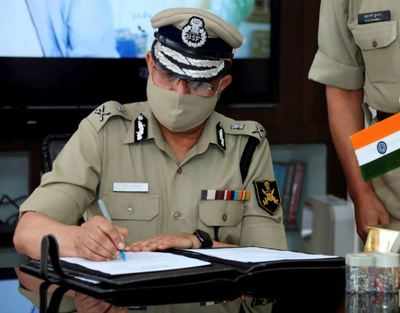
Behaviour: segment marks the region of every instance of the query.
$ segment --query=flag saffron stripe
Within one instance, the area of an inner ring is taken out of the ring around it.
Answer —
[[[364,146],[374,142],[395,132],[400,129],[400,113],[398,113],[380,122],[379,122],[351,136],[352,146],[353,144],[354,149],[358,149]]]
[[[383,174],[400,166],[400,150],[397,150],[380,158],[376,160],[366,164],[360,167],[362,175],[365,180],[369,180],[373,178],[377,177]]]
[[[400,148],[400,130],[390,135],[381,139],[356,150],[355,152],[358,162],[359,166],[362,166],[379,158],[391,153]],[[385,153],[379,153],[377,147],[379,142],[385,142],[387,149]]]

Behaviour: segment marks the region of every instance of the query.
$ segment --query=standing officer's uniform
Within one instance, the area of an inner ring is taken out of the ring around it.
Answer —
[[[400,112],[399,98],[400,94],[400,37],[399,32],[400,2],[388,0],[379,1],[373,0],[322,0],[321,5],[319,33],[319,48],[309,74],[310,79],[328,85],[348,90],[356,90],[364,88],[364,109],[368,122],[376,121],[375,113],[371,116],[371,112],[378,111],[377,117],[383,116],[387,113]],[[376,193],[394,220],[400,220],[400,170],[394,170],[372,181]]]
[[[245,246],[253,245],[285,249],[286,241],[279,195],[273,172],[270,148],[263,127],[255,122],[238,122],[214,112],[208,117],[201,137],[182,162],[178,163],[161,133],[158,122],[152,112],[148,102],[134,103],[122,105],[111,101],[102,105],[81,122],[78,129],[58,156],[51,172],[43,176],[41,184],[21,207],[21,212],[37,211],[65,224],[76,224],[86,211],[88,218],[100,214],[96,206],[96,198],[103,199],[110,211],[114,224],[128,228],[129,232],[127,243],[145,239],[160,233],[191,233],[196,229],[206,230],[215,240]],[[208,14],[200,10],[192,10],[194,15],[199,16],[215,28],[220,27],[210,19]],[[205,307],[179,306],[197,312],[205,309],[209,312],[223,308],[219,305]]]

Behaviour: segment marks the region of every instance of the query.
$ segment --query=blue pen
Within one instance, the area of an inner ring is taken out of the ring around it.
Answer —
[[[100,199],[97,201],[98,205],[98,206],[102,214],[105,218],[111,222],[112,221],[111,216],[103,200]],[[124,251],[119,249],[119,253],[120,257],[123,261],[126,261],[126,256]]]

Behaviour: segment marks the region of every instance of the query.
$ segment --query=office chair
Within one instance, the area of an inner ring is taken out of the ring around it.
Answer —
[[[51,171],[52,169],[53,162],[66,143],[70,138],[72,134],[53,134],[45,137],[42,143],[42,174]],[[86,221],[81,217],[78,223],[79,226]]]
[[[62,149],[71,136],[71,134],[53,134],[47,136],[43,139],[42,146],[42,169],[44,173],[51,171],[53,162],[58,154]]]

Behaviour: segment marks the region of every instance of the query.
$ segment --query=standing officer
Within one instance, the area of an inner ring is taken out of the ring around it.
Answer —
[[[329,119],[332,136],[346,176],[350,195],[354,201],[358,233],[364,240],[368,225],[387,224],[392,228],[399,228],[400,212],[400,170],[395,170],[369,182],[363,181],[348,137],[364,127],[364,117],[367,124],[375,122],[400,111],[399,97],[400,93],[400,38],[398,34],[398,21],[400,14],[400,3],[395,1],[353,0],[322,0],[321,5],[319,33],[319,48],[309,74],[310,79],[326,84]]]
[[[61,256],[78,256],[94,260],[113,259],[119,247],[129,250],[161,250],[169,248],[197,248],[235,245],[286,248],[286,243],[279,195],[273,173],[270,149],[263,127],[257,123],[236,121],[216,113],[214,109],[222,91],[231,83],[230,69],[234,50],[242,44],[243,39],[238,31],[218,17],[208,11],[187,8],[165,10],[152,18],[152,25],[156,30],[154,43],[146,58],[149,72],[147,91],[148,101],[123,105],[112,101],[102,105],[80,123],[79,127],[57,158],[51,172],[43,176],[41,184],[21,207],[21,217],[15,233],[14,242],[18,251],[38,259],[41,238],[48,233],[54,234],[59,243]],[[100,216],[96,203],[97,198],[104,200],[112,216],[112,224]],[[78,221],[85,212],[86,222],[78,227]]]

